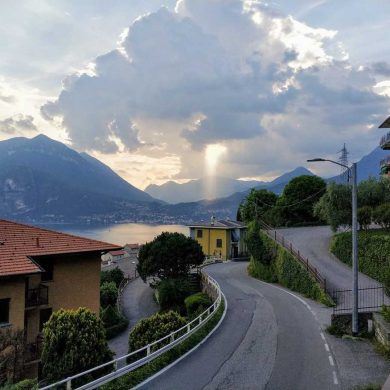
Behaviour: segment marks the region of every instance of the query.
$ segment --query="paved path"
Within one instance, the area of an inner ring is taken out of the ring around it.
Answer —
[[[185,359],[160,376],[143,387],[145,389],[171,390],[180,389],[234,389],[311,390],[336,389],[337,367],[330,365],[330,353],[325,349],[318,321],[306,305],[306,301],[300,300],[280,287],[261,282],[248,276],[246,271],[247,263],[227,263],[210,266],[206,269],[220,284],[228,300],[228,309],[226,317],[218,331],[211,336],[209,340]]]
[[[124,290],[122,296],[122,305],[124,314],[129,320],[129,325],[127,329],[115,338],[109,341],[109,346],[115,353],[117,357],[122,356],[128,353],[128,337],[130,329],[141,319],[150,316],[160,309],[153,299],[153,290],[148,285],[143,282],[141,278],[138,278],[128,284]]]
[[[330,241],[333,234],[330,228],[326,226],[308,227],[297,228],[279,229],[278,232],[291,242],[301,252],[303,256],[308,258],[312,265],[318,269],[322,276],[326,278],[328,288],[331,289],[343,290],[352,288],[352,271],[350,267],[339,260],[329,252]],[[359,273],[359,288],[380,286],[380,283],[362,273]]]

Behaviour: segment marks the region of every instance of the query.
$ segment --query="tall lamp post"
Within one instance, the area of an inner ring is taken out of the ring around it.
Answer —
[[[352,257],[353,279],[353,286],[352,290],[353,294],[352,325],[352,331],[353,335],[357,335],[358,331],[358,238],[357,233],[358,229],[357,210],[357,164],[353,163],[351,167],[332,160],[320,158],[312,159],[306,161],[311,162],[329,162],[341,166],[345,168],[351,173],[352,185]]]

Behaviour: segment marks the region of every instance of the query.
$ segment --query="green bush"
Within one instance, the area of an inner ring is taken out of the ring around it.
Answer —
[[[131,331],[129,335],[129,353],[145,346],[165,336],[182,327],[186,324],[186,320],[177,313],[173,311],[171,311],[164,313],[157,313],[145,319],[140,320]],[[160,344],[157,348],[161,347]]]
[[[381,313],[385,320],[390,323],[390,306],[383,305],[381,311]]]
[[[185,299],[185,304],[187,312],[187,314],[190,318],[194,318],[198,315],[199,315],[204,311],[210,306],[211,306],[212,302],[209,296],[205,293],[200,292],[190,296]]]
[[[201,328],[188,338],[178,345],[155,359],[151,362],[139,368],[132,372],[121,377],[102,387],[103,390],[127,390],[134,387],[165,367],[167,366],[193,348],[209,334],[213,330],[220,320],[224,311],[224,300],[222,304],[208,322],[204,324]]]
[[[100,316],[105,328],[106,332],[106,339],[110,339],[114,337],[119,334],[127,328],[129,322],[126,317],[123,316],[118,310],[116,306],[109,305],[105,308],[101,308],[101,314]]]
[[[360,231],[358,234],[358,254],[360,271],[372,277],[385,285],[387,289],[390,289],[390,236],[388,232],[379,230],[372,230],[368,231]],[[350,231],[344,233],[336,234],[333,238],[330,247],[332,253],[343,262],[351,266],[352,260],[352,239]]]
[[[105,282],[101,285],[100,290],[100,302],[102,307],[106,307],[110,305],[112,306],[116,305],[116,304],[118,297],[118,289],[114,282]]]
[[[185,298],[192,294],[192,288],[188,280],[184,278],[180,278],[178,279],[165,279],[159,282],[157,288],[158,302],[162,310],[167,310],[171,309],[179,312],[183,312],[184,306],[184,302]]]
[[[38,386],[37,381],[36,379],[26,379],[21,381],[14,384],[6,384],[1,387],[1,390],[38,390]]]
[[[291,254],[281,246],[277,244],[261,231],[260,235],[264,245],[266,256],[273,256],[269,265],[264,264],[264,262],[256,261],[252,255],[248,269],[249,274],[254,277],[269,282],[276,282],[294,291],[301,293],[307,297],[318,301],[329,306],[333,305],[333,302],[311,275],[307,271],[305,267]]]
[[[113,353],[109,350],[106,339],[104,327],[102,321],[97,318],[96,315],[86,308],[80,308],[77,310],[65,310],[61,309],[53,313],[51,317],[44,327],[43,332],[44,336],[42,356],[41,358],[43,374],[43,378],[49,382],[53,382],[86,370],[104,363],[112,359]]]
[[[389,230],[390,228],[390,203],[386,203],[379,206],[375,209],[373,213],[374,221],[378,224],[383,228]]]
[[[122,270],[118,267],[115,268],[111,270],[109,270],[101,271],[101,284],[113,282],[114,282],[117,288],[120,284],[124,278],[124,274]]]

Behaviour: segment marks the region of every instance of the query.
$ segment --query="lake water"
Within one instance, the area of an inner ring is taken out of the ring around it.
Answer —
[[[153,240],[158,235],[163,232],[178,232],[189,236],[189,228],[182,225],[155,225],[132,223],[126,223],[122,224],[98,226],[72,225],[59,225],[48,227],[56,230],[80,236],[108,242],[113,244],[124,245],[127,243],[137,243],[142,244]]]

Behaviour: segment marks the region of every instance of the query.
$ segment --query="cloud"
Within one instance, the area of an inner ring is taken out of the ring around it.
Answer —
[[[390,77],[390,64],[384,61],[380,61],[382,62],[375,62],[368,68],[370,69],[375,73],[386,77]]]
[[[311,27],[291,17],[269,10],[257,1],[219,0],[208,2],[201,0],[179,0],[174,12],[164,8],[139,18],[131,24],[122,37],[118,47],[96,58],[92,72],[68,76],[58,98],[43,105],[41,109],[42,115],[49,120],[60,118],[75,148],[110,153],[129,151],[155,158],[176,155],[182,165],[177,178],[190,178],[199,174],[199,159],[208,144],[222,144],[228,149],[221,172],[227,176],[249,176],[262,165],[273,164],[281,169],[289,162],[299,160],[314,149],[338,150],[342,142],[350,140],[353,146],[361,149],[360,142],[372,143],[378,136],[367,130],[371,124],[378,122],[387,109],[388,99],[375,93],[373,87],[376,83],[371,70],[354,68],[340,43],[336,39],[336,31]],[[279,149],[283,152],[283,158],[275,158]],[[376,69],[384,71],[386,67],[375,64]]]
[[[37,128],[33,122],[34,118],[29,115],[17,114],[17,115],[0,120],[0,132],[10,135],[23,134],[26,132],[36,132]]]

